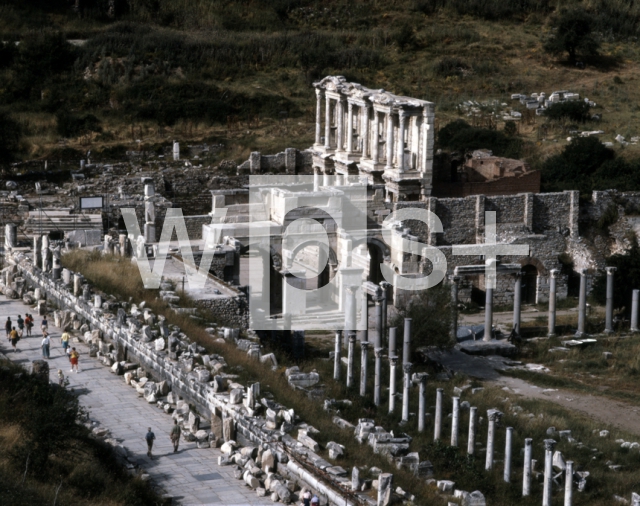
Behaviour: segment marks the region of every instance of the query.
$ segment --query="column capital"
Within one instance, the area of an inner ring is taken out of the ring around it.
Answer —
[[[588,272],[588,269],[582,268],[584,269],[579,269],[578,271],[581,276],[586,276]]]
[[[443,388],[437,388],[436,391],[439,394],[443,394],[444,390]]]
[[[352,332],[348,335],[349,343],[355,343],[356,341],[356,334]]]
[[[360,287],[359,285],[348,285],[346,288],[349,293],[351,294],[355,294]]]
[[[550,451],[553,452],[556,444],[556,441],[552,439],[545,439],[543,442],[544,446],[546,451]]]
[[[315,90],[318,98],[322,98],[323,97],[325,93],[324,90],[317,88]]]
[[[421,385],[426,385],[428,377],[429,376],[428,373],[416,373],[416,376],[418,380]]]
[[[617,271],[617,267],[609,266],[610,267],[605,267],[605,272],[606,270],[607,275],[612,275]]]
[[[403,370],[404,374],[411,374],[412,368],[413,367],[412,363],[404,363],[403,366]]]
[[[403,120],[408,116],[407,112],[402,109],[399,109],[397,114],[400,119]]]
[[[525,446],[531,446],[532,444],[533,439],[531,438],[525,438],[524,443],[525,441]]]
[[[375,357],[376,359],[381,358],[382,358],[384,350],[384,348],[375,348],[374,351]]]
[[[454,275],[449,276],[450,281],[453,283],[457,284],[461,281],[462,277],[454,274]]]
[[[398,361],[398,357],[396,356],[391,356],[389,357],[390,365],[394,367],[396,366]]]
[[[368,341],[363,341],[360,343],[362,350],[368,350],[368,348],[370,344]]]
[[[495,422],[499,422],[503,415],[503,413],[496,409],[490,409],[488,410],[487,411],[487,417],[489,421]]]
[[[339,329],[336,330],[336,335],[341,336],[342,336],[342,333],[343,331]]]
[[[560,273],[560,270],[558,269],[552,269],[550,272],[550,277],[555,279],[556,278],[557,278]]]
[[[393,285],[390,283],[386,281],[383,281],[379,283],[379,285],[382,289],[384,294],[386,295],[386,290]]]
[[[518,278],[522,278],[523,274],[522,270],[521,272],[520,270],[519,272],[513,273],[514,278],[517,280]]]

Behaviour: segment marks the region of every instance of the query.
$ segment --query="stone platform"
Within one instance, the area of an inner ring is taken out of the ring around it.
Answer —
[[[459,350],[470,355],[482,356],[497,355],[507,357],[514,357],[517,353],[517,347],[506,340],[494,340],[491,341],[475,340],[470,340],[459,343],[455,347]]]

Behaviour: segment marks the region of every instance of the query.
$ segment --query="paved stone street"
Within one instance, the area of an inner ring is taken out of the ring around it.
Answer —
[[[57,382],[57,370],[61,368],[70,381],[70,387],[79,393],[81,403],[89,412],[91,418],[110,430],[112,436],[124,445],[131,460],[135,460],[165,492],[174,497],[174,504],[197,505],[209,504],[224,505],[261,505],[272,504],[271,500],[257,497],[255,492],[244,485],[243,481],[234,478],[231,466],[218,467],[217,458],[222,453],[217,449],[196,449],[195,444],[181,441],[179,452],[174,454],[169,437],[172,421],[170,416],[137,396],[135,389],[127,385],[122,376],[117,376],[95,359],[89,357],[87,345],[73,343],[80,353],[80,374],[70,373],[69,363],[60,344],[60,330],[52,326],[53,317],[48,319],[52,340],[50,366],[51,381]],[[14,353],[4,335],[0,342],[0,349],[8,358],[29,368],[32,360],[41,358],[40,343],[42,339],[40,332],[41,317],[36,317],[34,331],[35,337],[23,338],[18,344],[19,352]],[[13,321],[26,312],[36,313],[20,301],[8,300],[0,294],[0,321],[5,322],[9,315]],[[154,459],[146,457],[146,444],[144,436],[150,425],[155,434]]]

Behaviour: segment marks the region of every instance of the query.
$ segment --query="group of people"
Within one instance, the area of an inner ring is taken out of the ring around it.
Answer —
[[[27,337],[32,335],[32,329],[34,325],[34,320],[31,314],[26,314],[24,319],[19,314],[16,321],[17,330],[9,316],[5,324],[5,329],[8,340],[11,342],[14,352],[17,352],[17,343],[23,336],[26,329]]]
[[[18,341],[23,337],[25,329],[27,338],[32,336],[32,329],[34,325],[34,320],[33,316],[29,314],[25,314],[24,320],[19,314],[16,321],[17,330],[10,318],[8,316],[5,326],[7,337],[16,353],[18,351],[17,346]],[[70,335],[65,331],[61,336],[60,341],[64,351],[68,358],[71,366],[70,372],[79,372],[78,359],[79,361],[79,354],[75,347],[70,347]],[[46,314],[41,323],[41,327],[43,339],[41,343],[42,355],[44,359],[50,359],[51,339],[48,332],[48,322]]]

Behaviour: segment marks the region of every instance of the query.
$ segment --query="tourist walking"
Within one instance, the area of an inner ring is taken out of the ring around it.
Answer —
[[[71,367],[70,372],[74,372],[74,368],[76,373],[80,373],[79,368],[78,362],[79,358],[79,353],[77,352],[75,347],[73,347],[69,356],[70,358]]]
[[[49,359],[50,357],[50,340],[49,335],[45,334],[41,343],[42,351],[43,358]]]
[[[44,332],[48,331],[48,323],[46,315],[45,315],[43,319],[41,324],[41,328],[44,335]]]
[[[151,458],[152,458],[152,451],[153,443],[155,439],[155,435],[152,431],[150,426],[147,433],[145,436],[148,448],[147,456]]]
[[[174,420],[174,426],[173,426],[171,431],[170,438],[173,444],[175,454],[178,451],[179,441],[180,440],[181,430],[177,420]]]
[[[9,337],[10,333],[12,329],[12,323],[10,317],[8,317],[6,322],[5,324],[5,328],[7,337]]]
[[[309,490],[305,490],[305,491],[302,496],[302,502],[303,506],[310,506],[311,504],[311,494]]]
[[[31,331],[34,323],[33,317],[29,314],[26,314],[25,321],[26,333],[27,331],[27,336],[31,336],[32,335]]]
[[[9,339],[14,350],[14,352],[17,352],[17,343],[19,340],[19,335],[15,328],[16,327],[13,327],[9,334]]]
[[[60,340],[64,352],[67,353],[67,349],[69,345],[70,337],[69,335],[66,331],[62,333]]]
[[[18,331],[20,338],[22,338],[24,333],[24,328],[25,326],[24,321],[21,316],[19,314],[16,322],[18,326]]]

